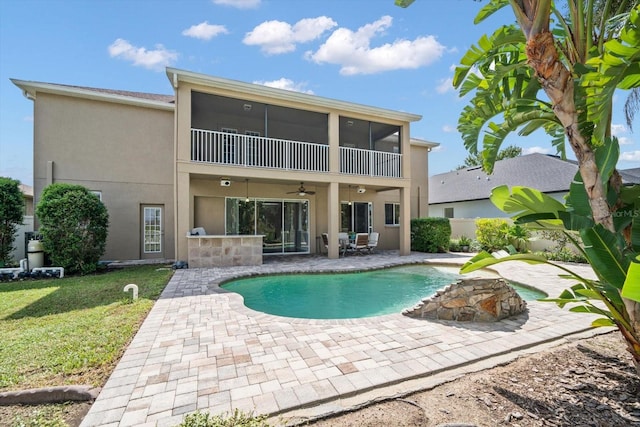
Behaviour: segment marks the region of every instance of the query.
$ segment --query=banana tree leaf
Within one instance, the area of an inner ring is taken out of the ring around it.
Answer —
[[[565,211],[565,206],[555,199],[537,190],[531,188],[520,186],[513,186],[510,192],[506,184],[493,188],[490,198],[494,205],[506,213],[510,214],[516,219],[522,216],[534,214],[550,213],[557,218],[558,212]]]
[[[593,227],[595,224],[590,216],[582,216],[575,213],[571,211],[572,212],[559,212],[558,216],[561,220],[566,230],[575,231],[581,231],[581,230]],[[566,205],[569,207],[569,204]]]
[[[460,273],[464,274],[478,270],[489,266],[508,261],[522,261],[531,264],[539,264],[543,263],[550,264],[546,258],[531,254],[516,254],[500,258],[496,258],[488,252],[484,251],[478,254],[465,263],[460,269]]]
[[[616,326],[614,322],[611,320],[607,318],[600,318],[595,320],[591,323],[592,328],[593,327],[609,327]]]
[[[589,305],[582,305],[574,307],[573,307],[569,309],[570,312],[583,313],[588,313],[601,315],[609,317],[608,316],[609,313],[596,307]]]
[[[581,230],[581,237],[584,244],[584,248],[594,272],[605,282],[610,284],[616,288],[621,289],[626,279],[626,272],[628,268],[629,260],[624,257],[622,253],[622,248],[624,248],[624,241],[621,236],[614,234],[607,230],[602,225],[598,224],[590,229]]]
[[[572,212],[576,215],[583,217],[591,217],[592,213],[588,198],[582,177],[579,171],[578,171],[570,185],[570,190],[567,199],[567,207],[570,207]]]
[[[618,140],[616,137],[606,137],[603,145],[598,147],[595,151],[596,163],[601,175],[602,182],[606,184],[611,176],[616,167],[620,152]]]
[[[627,273],[627,277],[625,281],[621,292],[621,296],[625,298],[630,299],[637,302],[640,302],[640,256],[636,257],[637,262],[631,262],[628,269]]]
[[[603,297],[598,292],[591,289],[584,289],[580,290],[577,290],[576,293],[580,295],[584,296],[590,299],[600,299]]]

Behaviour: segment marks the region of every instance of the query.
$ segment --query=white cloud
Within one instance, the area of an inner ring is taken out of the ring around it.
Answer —
[[[532,146],[534,147],[530,147],[524,148],[522,150],[522,155],[530,154],[534,153],[547,154],[549,154],[551,149],[538,146]]]
[[[627,133],[628,130],[627,129],[625,125],[621,124],[612,124],[611,127],[611,131],[614,136],[617,136],[621,134]]]
[[[324,16],[319,17],[304,19],[297,22],[293,26],[286,22],[280,21],[267,21],[262,23],[257,26],[250,32],[245,35],[243,42],[248,45],[256,45],[260,46],[262,51],[267,54],[281,54],[291,52],[295,50],[298,43],[305,43],[313,40],[319,37],[325,32],[335,27],[338,24],[330,18]]]
[[[638,150],[634,151],[622,152],[620,156],[620,160],[623,161],[632,161],[637,162],[635,161],[640,161],[640,150]]]
[[[419,37],[414,40],[406,40],[402,39],[376,47],[371,47],[371,41],[377,35],[386,31],[392,24],[392,17],[384,15],[381,19],[361,27],[355,32],[346,28],[340,28],[334,31],[322,46],[315,52],[306,52],[307,59],[320,63],[329,63],[341,65],[340,73],[344,75],[369,74],[398,69],[413,69],[429,65],[438,60],[446,49],[433,36]]]
[[[225,26],[221,25],[214,25],[210,24],[206,21],[199,24],[193,25],[187,29],[182,32],[182,35],[208,41],[214,37],[220,34],[227,34],[228,32]]]
[[[451,133],[456,131],[456,127],[447,124],[442,127],[442,131],[446,132],[447,133]]]
[[[632,139],[628,137],[624,136],[619,136],[618,139],[619,145],[631,145],[634,143]]]
[[[141,66],[153,70],[160,71],[165,67],[172,64],[178,57],[177,52],[168,50],[158,43],[155,50],[148,50],[143,47],[137,47],[132,45],[126,40],[118,38],[107,48],[111,57],[123,59],[131,62],[136,66]]]
[[[240,9],[248,9],[257,8],[261,4],[261,0],[212,0],[213,3],[217,5],[229,6],[234,7]]]
[[[253,83],[275,88],[282,89],[310,94],[313,94],[313,91],[305,89],[306,83],[296,83],[289,79],[285,78],[279,78],[281,79],[270,81],[254,81]]]
[[[445,78],[447,79],[442,79],[440,80],[438,86],[437,84],[436,90],[439,94],[443,94],[452,91],[454,91],[453,82],[452,78]]]

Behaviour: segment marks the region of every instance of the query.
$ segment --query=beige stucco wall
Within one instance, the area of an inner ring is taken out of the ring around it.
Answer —
[[[164,110],[41,93],[35,99],[34,130],[34,194],[36,203],[49,180],[82,185],[94,191],[100,191],[110,217],[109,235],[104,259],[137,259],[141,257],[141,204],[164,205],[165,246],[165,258],[174,258],[173,209],[173,125],[173,112]]]

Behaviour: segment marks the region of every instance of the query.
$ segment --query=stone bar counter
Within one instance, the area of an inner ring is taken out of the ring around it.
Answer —
[[[206,268],[226,266],[246,266],[261,265],[263,260],[263,235],[187,235],[188,243],[188,263],[190,268]]]

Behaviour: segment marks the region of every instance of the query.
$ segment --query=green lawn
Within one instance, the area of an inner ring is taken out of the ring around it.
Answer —
[[[171,276],[172,270],[166,267],[154,265],[127,268],[102,274],[55,279],[6,282],[0,284],[0,391],[16,390],[39,387],[76,384],[102,386]],[[123,293],[123,287],[131,282],[139,286],[139,299],[132,303],[131,292]]]

